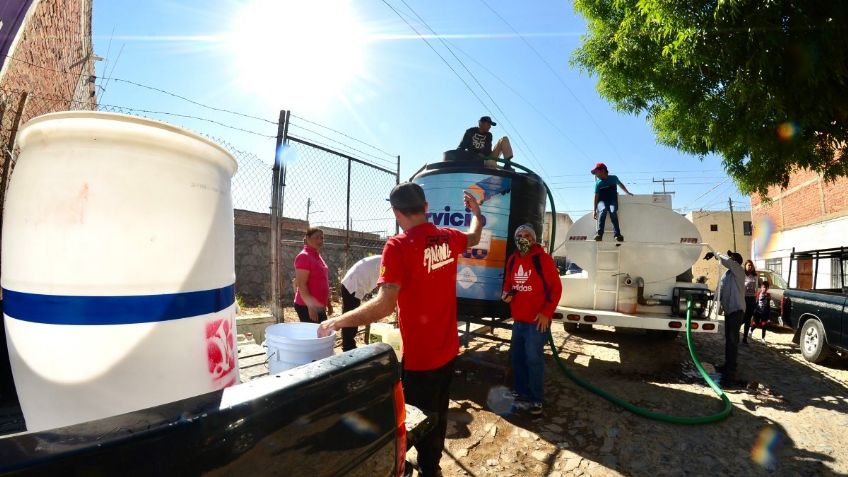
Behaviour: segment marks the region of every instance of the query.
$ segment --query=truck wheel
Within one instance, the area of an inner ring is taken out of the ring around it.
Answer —
[[[800,342],[801,352],[804,358],[809,361],[815,363],[820,363],[826,359],[830,354],[830,349],[826,342],[823,328],[820,322],[816,319],[808,319],[803,326],[800,335]]]
[[[568,322],[564,322],[563,325],[564,331],[568,333],[574,333],[577,329],[578,325],[575,323]]]

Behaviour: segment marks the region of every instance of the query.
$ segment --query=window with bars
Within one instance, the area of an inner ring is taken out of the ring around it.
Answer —
[[[752,234],[752,222],[750,221],[743,221],[743,234],[746,236],[751,236]]]

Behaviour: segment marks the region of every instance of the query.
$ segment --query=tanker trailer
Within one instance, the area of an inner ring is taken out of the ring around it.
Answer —
[[[717,325],[711,318],[713,293],[703,284],[677,280],[680,275],[691,274],[691,267],[701,256],[703,246],[697,228],[683,216],[671,210],[671,195],[636,195],[619,197],[619,220],[626,242],[614,242],[608,223],[607,232],[602,241],[595,241],[596,223],[591,212],[575,222],[570,229],[564,245],[566,256],[583,269],[583,273],[560,276],[564,289],[557,311],[562,315],[566,330],[570,331],[582,326],[598,324],[626,328],[667,331],[669,336],[676,336],[676,331],[685,331],[687,300],[693,300],[692,332],[717,332]]]

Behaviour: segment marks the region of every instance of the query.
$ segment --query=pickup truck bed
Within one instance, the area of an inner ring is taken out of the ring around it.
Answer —
[[[0,437],[0,475],[280,475],[317,477],[335,475],[365,475],[369,477],[397,475],[399,458],[403,458],[407,438],[413,441],[432,425],[432,420],[413,408],[406,414],[408,435],[402,431],[404,409],[396,406],[401,393],[397,357],[390,346],[380,343],[338,355],[275,375],[262,377],[226,389],[139,411],[48,431]]]
[[[783,291],[783,320],[797,331],[793,340],[800,345],[802,354],[808,361],[817,363],[826,360],[833,350],[844,351],[848,348],[848,296],[842,289],[828,289],[806,290],[790,288]]]

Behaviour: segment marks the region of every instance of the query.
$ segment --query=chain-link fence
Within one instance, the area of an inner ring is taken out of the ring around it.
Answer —
[[[284,191],[283,216],[300,219],[305,227],[317,227],[323,230],[325,239],[322,255],[330,270],[331,289],[339,293],[339,282],[348,268],[366,256],[380,254],[387,238],[396,232],[396,222],[386,199],[398,180],[399,158],[368,161],[337,151],[325,146],[288,135],[283,157],[286,168],[286,182]],[[293,260],[303,246],[302,235],[298,237],[283,237],[282,266],[284,276],[293,271]]]

